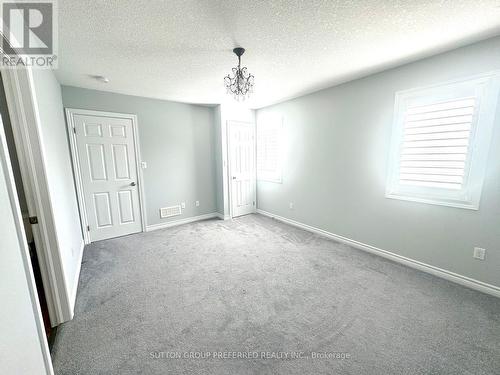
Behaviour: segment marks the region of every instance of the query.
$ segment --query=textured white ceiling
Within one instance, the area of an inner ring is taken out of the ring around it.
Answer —
[[[286,1],[198,0],[59,0],[59,70],[55,73],[62,84],[156,98],[195,103],[220,103],[227,99],[222,79],[238,61],[231,51],[236,46],[243,46],[247,51],[241,60],[256,77],[256,90],[248,104],[254,108],[264,106],[370,73],[500,34],[500,0],[292,0]],[[103,75],[111,79],[108,84],[99,82],[88,75]]]

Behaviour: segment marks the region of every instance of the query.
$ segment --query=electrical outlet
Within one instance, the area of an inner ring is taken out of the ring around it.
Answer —
[[[143,169],[147,169],[147,162],[141,162],[141,168]]]
[[[184,209],[186,208],[186,203],[184,202],[181,203],[181,208]]]
[[[200,206],[200,202],[198,201],[196,201],[195,204],[196,207],[199,207]]]
[[[294,209],[294,204],[295,203],[291,202],[289,204],[289,209],[292,210]]]
[[[477,247],[475,247],[473,253],[473,258],[480,260],[484,260],[485,258],[486,249],[481,248]]]

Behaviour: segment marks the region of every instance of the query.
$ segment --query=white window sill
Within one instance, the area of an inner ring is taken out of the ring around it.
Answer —
[[[457,208],[473,210],[479,210],[479,205],[471,202],[463,202],[447,200],[445,199],[431,198],[413,197],[401,195],[393,193],[387,193],[385,196],[390,199],[394,199],[407,201],[437,205]]]
[[[273,183],[282,184],[282,179],[278,179],[264,178],[257,178],[257,181],[260,182],[266,182]]]

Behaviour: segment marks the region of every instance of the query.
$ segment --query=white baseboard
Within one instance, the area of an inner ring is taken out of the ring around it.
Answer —
[[[219,213],[216,212],[197,216],[180,219],[146,226],[146,232],[172,227],[180,225],[208,219],[215,218],[219,218]]]
[[[72,291],[70,297],[70,312],[71,318],[69,319],[72,319],[74,315],[74,310],[76,301],[77,291],[81,269],[81,267],[83,259],[83,255],[85,244],[83,240],[80,246],[80,248],[79,253],[77,257],[78,259],[77,268],[75,273],[73,282],[72,287]]]
[[[294,220],[279,216],[263,210],[258,209],[257,213],[314,233],[319,234],[359,249],[391,260],[407,266],[433,275],[464,286],[496,297],[500,298],[500,287],[474,279],[443,269],[418,261],[366,244],[314,227]]]
[[[222,220],[227,220],[231,219],[230,215],[225,215],[221,213],[218,212],[216,213],[218,218]]]

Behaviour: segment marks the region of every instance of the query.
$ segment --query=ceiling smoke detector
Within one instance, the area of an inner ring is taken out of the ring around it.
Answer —
[[[105,83],[109,83],[109,79],[107,77],[100,75],[90,75],[90,77],[100,82]]]

